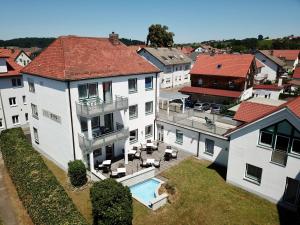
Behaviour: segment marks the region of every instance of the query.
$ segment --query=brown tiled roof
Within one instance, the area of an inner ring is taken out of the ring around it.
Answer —
[[[21,50],[17,49],[10,49],[4,48],[0,48],[0,58],[2,57],[6,57],[13,58],[15,60],[18,55],[20,54]]]
[[[260,68],[265,66],[259,61],[260,60],[255,59],[257,68]]]
[[[284,89],[287,85],[278,86],[278,84],[256,84],[258,85],[254,85],[253,88],[253,89],[257,89],[270,90],[278,91]]]
[[[0,73],[0,78],[3,77],[18,76],[20,75],[20,71],[23,67],[17,64],[14,60],[14,58],[10,57],[9,58],[5,57],[7,67],[8,71],[4,73]]]
[[[159,69],[155,67],[129,48],[120,42],[119,44],[114,44],[107,38],[82,37],[74,36],[63,36],[58,38],[28,65],[20,72],[59,80],[77,80],[101,77],[108,77],[139,74],[152,73],[159,72]]]
[[[243,92],[237,91],[226,90],[209,88],[197,87],[193,87],[187,86],[180,89],[179,92],[185,93],[196,94],[200,94],[216,96],[221,96],[235,98],[239,98],[242,93]]]
[[[272,61],[278,65],[282,67],[286,65],[284,61],[283,61],[274,55],[274,53],[272,56],[272,52],[269,50],[261,50],[258,52],[260,52]]]
[[[206,75],[210,76],[212,75],[229,77],[233,77],[246,78],[251,65],[254,61],[254,56],[249,54],[235,55],[237,54],[216,54],[212,56],[210,55],[199,55],[190,73],[191,75],[195,74],[196,75]]]
[[[279,58],[284,58],[286,60],[294,61],[299,57],[300,51],[300,50],[271,50],[273,51],[273,55]]]

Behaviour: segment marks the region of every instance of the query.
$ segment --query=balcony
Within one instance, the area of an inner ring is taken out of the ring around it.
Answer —
[[[272,152],[271,161],[277,164],[284,166],[286,166],[287,160],[287,156],[288,156],[286,151],[274,150]]]
[[[76,110],[78,115],[84,117],[91,117],[99,115],[101,115],[109,113],[116,111],[124,110],[128,108],[128,98],[120,96],[116,96],[115,100],[110,102],[105,102],[100,99],[88,99],[77,102],[76,103]]]
[[[129,137],[129,128],[124,128],[123,126],[119,126],[116,130],[97,136],[93,137],[94,138],[90,140],[86,135],[82,134],[78,134],[79,142],[80,147],[85,150],[87,151],[91,151],[95,149],[103,147],[114,143],[114,142],[126,139]]]

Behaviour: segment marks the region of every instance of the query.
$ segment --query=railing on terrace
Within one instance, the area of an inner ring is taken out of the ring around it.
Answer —
[[[103,134],[97,137],[92,138],[94,139],[90,139],[85,135],[80,133],[78,134],[79,144],[81,148],[88,152],[90,152],[95,149],[112,144],[117,141],[122,140],[123,140],[129,137],[129,128],[124,128],[123,126],[119,126],[118,129],[115,130],[111,132]]]
[[[105,102],[100,99],[95,99],[83,100],[76,102],[76,109],[77,113],[79,116],[90,117],[97,115],[105,114],[108,113],[121,110],[128,109],[128,97],[116,96],[114,101],[109,102]]]
[[[285,166],[286,166],[287,160],[288,155],[286,151],[277,150],[273,150],[272,152],[271,161],[278,164]]]
[[[227,132],[229,128],[225,128],[217,125],[216,122],[227,124],[233,126],[238,126],[239,122],[233,120],[229,117],[225,117],[225,116],[208,113],[198,111],[194,110],[190,109],[192,110],[188,110],[184,113],[176,113],[170,112],[169,116],[165,111],[161,110],[158,115],[158,118],[172,122],[176,124],[187,126],[196,129],[215,134],[220,135],[222,135]],[[205,120],[205,117],[212,121],[212,124],[207,124],[209,123],[199,121],[197,118],[201,118],[201,119]]]

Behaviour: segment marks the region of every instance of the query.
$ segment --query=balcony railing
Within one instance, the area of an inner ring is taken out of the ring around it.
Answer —
[[[105,114],[116,111],[123,110],[128,108],[128,97],[116,96],[115,100],[110,102],[105,102],[100,99],[94,99],[84,100],[77,102],[76,103],[76,110],[78,115],[81,116],[86,117],[90,117],[98,115]]]
[[[89,152],[95,149],[96,149],[112,144],[117,141],[127,139],[129,136],[129,128],[125,128],[121,126],[119,126],[116,130],[99,136],[92,139],[90,139],[86,136],[82,134],[78,134],[79,142],[80,147],[86,151]]]
[[[274,150],[272,152],[271,161],[278,164],[285,166],[286,166],[287,160],[287,156],[288,156],[286,151]]]

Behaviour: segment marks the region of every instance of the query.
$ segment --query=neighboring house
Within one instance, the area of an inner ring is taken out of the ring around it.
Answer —
[[[185,84],[190,82],[190,77],[189,73],[191,66],[191,59],[184,54],[179,50],[175,48],[150,48],[146,47],[141,49],[138,53],[150,62],[161,70],[160,77],[160,88],[169,88]]]
[[[145,143],[147,139],[154,139],[154,123],[156,111],[156,97],[159,91],[158,82],[159,70],[119,41],[117,34],[112,33],[108,38],[100,38],[69,36],[59,37],[26,67],[22,71],[24,78],[24,82],[28,97],[28,101],[32,108],[30,129],[34,148],[46,155],[64,169],[67,169],[67,165],[70,160],[78,159],[83,160],[92,173],[97,163],[107,159],[125,158],[125,163],[128,163],[127,151],[138,143]]]
[[[11,58],[19,65],[23,67],[27,65],[31,62],[31,58],[27,54],[26,52],[22,50],[16,49],[0,48],[0,55],[4,55],[9,57],[10,58]]]
[[[253,88],[253,97],[261,97],[278,100],[279,99],[279,95],[285,91],[290,85],[282,85],[282,83],[277,83],[279,84],[269,84],[271,85],[266,84],[262,84],[254,85]]]
[[[24,127],[28,126],[28,120],[29,122],[27,101],[24,88],[24,84],[22,76],[20,75],[20,71],[22,67],[15,62],[13,57],[12,59],[9,53],[6,57],[3,52],[1,56],[0,54],[0,132],[3,130],[20,126]]]
[[[218,103],[231,102],[238,100],[244,100],[252,96],[252,90],[254,74],[256,73],[256,66],[254,56],[249,54],[240,55],[230,54],[216,54],[214,55],[199,55],[195,64],[190,72],[191,76],[191,87],[184,87],[178,91],[182,92],[182,93],[191,95],[193,100]]]
[[[128,46],[128,47],[136,52],[137,52],[143,48],[147,46],[145,45],[132,45]]]
[[[179,50],[184,54],[188,56],[194,51],[194,48],[193,48],[189,46],[185,46],[181,47],[177,47],[178,51]]]
[[[265,82],[263,81],[269,80],[274,83],[278,80],[280,76],[284,74],[284,68],[287,64],[282,60],[278,58],[273,54],[275,52],[268,50],[260,50],[255,52],[255,57],[257,61],[263,65],[260,70],[255,76],[255,82],[258,83]]]
[[[273,51],[273,55],[278,58],[285,62],[285,68],[287,71],[291,71],[294,70],[299,61],[300,50],[270,50]]]
[[[267,106],[265,105],[247,102],[243,102],[235,115],[235,119],[246,122],[224,135],[230,138],[230,149],[228,158],[227,175],[227,182],[264,197],[275,203],[279,202],[292,207],[299,207],[300,201],[300,126],[300,97],[299,97],[278,107]]]
[[[288,83],[292,85],[292,90],[295,90],[299,88],[300,86],[300,66],[298,63],[298,65],[295,69],[293,73],[292,80]]]

